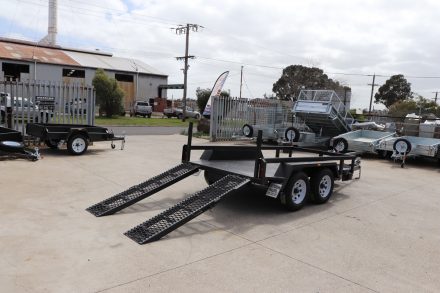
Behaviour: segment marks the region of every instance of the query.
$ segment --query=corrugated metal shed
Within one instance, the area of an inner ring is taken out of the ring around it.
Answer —
[[[109,70],[131,72],[136,72],[136,67],[139,73],[157,75],[161,75],[165,76],[166,74],[138,60],[111,56],[105,55],[91,54],[79,52],[68,51],[64,51],[65,54],[80,64],[85,67],[100,68]]]
[[[168,76],[167,75],[151,66],[150,66],[139,60],[119,57],[115,57],[108,53],[93,52],[67,48],[42,46],[30,42],[12,39],[0,38],[0,58],[6,59],[32,62],[36,59],[38,63],[56,64],[89,68],[100,68],[108,70],[145,74],[164,76]]]
[[[43,47],[32,46],[25,44],[20,44],[0,41],[0,58],[10,59],[14,60],[29,61],[34,62],[35,58],[39,63],[58,64],[62,64],[76,66],[82,66],[73,59],[67,55],[60,49]]]

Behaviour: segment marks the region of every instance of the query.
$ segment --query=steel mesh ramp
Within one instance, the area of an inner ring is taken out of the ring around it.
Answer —
[[[169,186],[197,172],[199,168],[191,164],[183,163],[163,173],[137,185],[133,186],[126,190],[94,205],[86,209],[88,211],[97,217],[101,216],[110,215],[115,213]]]
[[[128,237],[140,244],[143,244],[157,240],[191,220],[210,208],[227,195],[245,186],[250,180],[245,178],[233,175],[229,175],[217,181],[205,189],[198,192],[158,215],[152,218],[124,233]]]

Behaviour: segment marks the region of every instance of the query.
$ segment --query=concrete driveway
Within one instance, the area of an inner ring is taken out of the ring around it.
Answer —
[[[440,289],[440,195],[439,168],[433,164],[411,164],[405,169],[391,162],[370,158],[363,160],[362,180],[338,184],[333,198],[325,205],[309,205],[297,213],[286,212],[275,200],[250,194],[240,194],[226,199],[210,210],[158,241],[140,246],[122,234],[129,229],[164,210],[190,194],[207,186],[202,176],[192,176],[112,216],[96,218],[84,210],[89,206],[178,164],[186,138],[180,135],[128,137],[125,151],[111,150],[108,143],[95,143],[84,156],[76,157],[67,155],[65,150],[43,151],[44,158],[35,163],[21,160],[0,161],[0,283],[2,292],[436,292]]]

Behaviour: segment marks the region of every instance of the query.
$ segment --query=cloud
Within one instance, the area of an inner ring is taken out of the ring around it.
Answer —
[[[221,72],[230,70],[231,74],[225,86],[236,97],[239,92],[239,73],[243,62],[246,85],[243,89],[244,96],[260,97],[265,93],[270,94],[274,82],[279,78],[282,68],[292,64],[320,66],[325,72],[335,73],[340,72],[370,74],[375,73],[388,75],[400,73],[410,76],[427,75],[440,75],[436,65],[440,63],[439,46],[440,25],[437,20],[440,3],[434,0],[410,1],[405,0],[333,1],[318,0],[300,1],[260,1],[206,0],[184,1],[99,0],[91,2],[84,0],[59,0],[58,39],[61,45],[91,49],[99,48],[114,53],[118,56],[140,59],[168,74],[170,83],[183,83],[182,63],[173,58],[184,54],[185,35],[176,35],[173,30],[178,24],[195,23],[206,27],[196,32],[190,32],[190,54],[200,57],[190,61],[189,78],[189,96],[195,96],[196,87],[209,88]],[[18,36],[39,41],[47,32],[47,0],[1,1],[0,19],[2,23],[0,34],[4,36]],[[368,107],[369,102],[371,77],[342,76],[329,74],[333,78],[352,86],[354,107]],[[430,97],[432,90],[437,88],[439,80],[409,79],[420,94]],[[183,94],[179,91],[169,91],[176,97]],[[261,64],[269,67],[251,66]]]

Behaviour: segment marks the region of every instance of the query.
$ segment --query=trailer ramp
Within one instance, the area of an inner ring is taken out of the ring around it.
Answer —
[[[124,233],[128,237],[140,244],[143,244],[157,240],[196,217],[212,207],[224,197],[246,186],[250,181],[249,179],[234,175],[227,175],[206,188],[198,192],[158,215]]]
[[[159,191],[193,174],[197,172],[199,168],[197,166],[187,163],[183,163],[163,173],[137,185],[133,186],[126,190],[118,194],[100,202],[86,209],[86,210],[98,217],[113,214],[141,200],[146,198]]]

